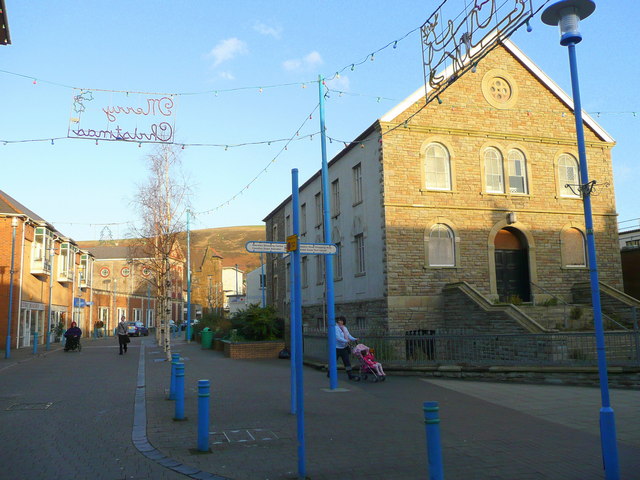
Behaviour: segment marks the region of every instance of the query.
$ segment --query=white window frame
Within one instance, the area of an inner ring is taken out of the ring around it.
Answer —
[[[323,223],[323,205],[321,192],[320,192],[315,195],[314,199],[315,205],[315,217],[316,215],[315,221],[316,227],[320,227]]]
[[[340,215],[340,196],[339,179],[337,179],[332,182],[331,186],[332,196],[331,195],[332,202],[331,206],[332,212],[332,219]]]
[[[429,267],[455,267],[456,257],[455,233],[451,227],[443,223],[437,223],[431,227],[429,233],[428,256]],[[451,251],[448,255],[442,255],[441,250],[443,247]],[[441,232],[446,232],[447,236],[441,236]]]
[[[150,328],[154,326],[154,313],[153,309],[148,308],[146,312],[146,324],[147,328]]]
[[[300,232],[301,236],[305,235],[307,231],[307,226],[306,228],[307,220],[307,212],[306,203],[303,203],[300,208]]]
[[[81,288],[90,288],[92,285],[93,267],[94,263],[94,259],[91,255],[84,253],[81,257],[79,272],[79,284]]]
[[[60,253],[58,256],[58,281],[67,282],[73,282],[75,275],[75,257],[79,250],[77,246],[69,242],[63,242],[60,246]]]
[[[452,189],[450,156],[448,151],[445,146],[439,143],[430,143],[425,150],[425,187],[429,190],[449,191]]]
[[[333,255],[334,279],[336,282],[342,279],[343,272],[342,271],[342,255],[341,242],[336,243],[337,250],[335,255]]]
[[[361,233],[354,236],[355,260],[355,276],[366,274],[365,252],[365,248],[364,235],[365,234]]]
[[[509,192],[512,194],[528,194],[527,162],[525,154],[521,150],[513,149],[508,152],[509,187]],[[523,191],[516,191],[519,187],[518,185],[514,186],[513,183],[517,179],[521,179]]]
[[[52,231],[45,227],[36,227],[34,231],[34,239],[32,244],[31,267],[32,272],[37,273],[41,273],[52,274],[52,266],[50,260],[51,249],[53,248],[54,235]]]
[[[360,203],[362,203],[363,199],[362,169],[361,163],[359,163],[352,168],[353,182],[353,189],[354,199],[353,204],[354,206]]]
[[[501,152],[496,147],[489,147],[484,150],[483,155],[485,182],[485,189],[486,193],[505,194],[504,170],[503,159]]]
[[[576,192],[576,186],[581,184],[579,164],[579,160],[567,153],[562,153],[558,159],[558,167],[559,189],[561,197],[578,198],[581,196]],[[574,179],[570,179],[568,174],[569,170],[573,171]],[[568,184],[573,185],[575,190],[564,186]]]

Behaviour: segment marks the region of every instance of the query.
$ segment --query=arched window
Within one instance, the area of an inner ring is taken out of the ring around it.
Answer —
[[[560,195],[564,197],[579,197],[578,185],[580,185],[580,180],[578,162],[574,157],[568,154],[561,154],[558,160],[558,174]]]
[[[484,161],[485,179],[486,191],[489,193],[504,193],[504,177],[502,156],[498,150],[494,148],[487,148],[484,152]]]
[[[436,224],[431,229],[429,235],[428,256],[429,262],[429,266],[455,266],[455,240],[453,231],[446,224]]]
[[[514,194],[524,194],[528,193],[526,163],[526,159],[523,153],[519,150],[514,149],[514,150],[509,151],[508,155],[509,173],[509,185],[510,193]]]
[[[563,263],[565,267],[586,267],[585,242],[584,236],[580,230],[576,228],[568,228],[562,232],[562,253]]]
[[[427,148],[425,152],[425,170],[426,188],[436,190],[451,190],[451,178],[450,157],[446,148],[442,145],[438,143],[431,143]]]

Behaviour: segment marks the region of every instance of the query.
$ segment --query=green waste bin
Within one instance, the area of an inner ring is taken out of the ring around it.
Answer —
[[[201,335],[201,348],[204,349],[211,349],[212,347],[213,333],[210,328],[207,327],[202,330]]]

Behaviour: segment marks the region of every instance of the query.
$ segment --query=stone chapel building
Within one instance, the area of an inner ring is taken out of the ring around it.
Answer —
[[[589,276],[582,200],[577,189],[580,179],[572,99],[510,41],[506,40],[479,62],[474,73],[468,72],[440,95],[441,103],[433,101],[424,108],[425,90],[423,86],[369,127],[329,163],[332,242],[340,248],[333,260],[336,315],[346,315],[351,327],[399,332],[461,328],[484,332],[488,330],[541,332],[550,327],[523,308],[500,307],[496,304],[533,305],[552,298],[572,303],[588,289]],[[584,114],[586,149],[590,176],[597,181],[597,194],[592,197],[599,275],[606,294],[618,298],[622,285],[611,155],[615,142],[589,115]],[[324,256],[302,256],[303,315],[306,326],[325,327]],[[321,180],[319,171],[300,187],[301,242],[323,242]],[[267,265],[267,301],[288,319],[289,257],[272,255]],[[291,232],[291,196],[265,217],[267,241],[283,241]]]

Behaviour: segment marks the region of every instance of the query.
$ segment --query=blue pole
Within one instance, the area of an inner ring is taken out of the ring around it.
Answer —
[[[428,458],[429,480],[444,480],[444,475],[443,468],[441,447],[439,409],[438,402],[423,402],[423,408],[427,447]]]
[[[47,323],[47,327],[46,350],[48,351],[50,347],[50,343],[51,325],[53,315],[52,312],[52,304],[53,282],[53,269],[54,247],[52,246],[49,253],[50,264],[49,287],[48,317]]]
[[[328,330],[327,334],[328,338],[328,359],[330,383],[330,389],[337,389],[337,370],[336,347],[335,324],[335,310],[333,276],[333,255],[325,255],[325,274]],[[328,168],[326,148],[325,114],[324,105],[324,79],[320,74],[319,79],[319,103],[321,142],[322,156],[322,176],[323,217],[324,243],[331,243],[330,204],[328,182]]]
[[[262,307],[265,308],[266,306],[266,279],[264,271],[264,264],[262,256],[264,254],[260,253],[261,269],[261,280],[260,285],[261,285]]]
[[[175,394],[176,390],[176,365],[179,361],[180,355],[176,353],[172,353],[171,369],[170,388],[168,400],[175,400],[176,396]]]
[[[295,327],[296,350],[295,354],[296,378],[296,403],[297,425],[298,455],[298,474],[300,478],[306,478],[305,444],[303,382],[302,359],[302,300],[301,277],[300,246],[298,241],[296,249],[293,253],[294,287],[295,307]],[[298,169],[292,169],[292,202],[293,232],[299,239],[299,202]]]
[[[33,333],[33,354],[37,354],[38,338],[38,333],[39,332],[35,331]]]
[[[198,433],[197,450],[203,452],[207,452],[210,450],[209,445],[209,411],[210,389],[210,384],[209,380],[204,379],[198,381]]]
[[[296,359],[297,343],[296,334],[297,330],[296,321],[295,285],[295,274],[293,262],[293,255],[290,255],[290,326],[290,346],[291,344],[290,370],[291,410],[290,408],[291,414],[296,414]]]
[[[174,416],[174,420],[184,420],[184,363],[178,362],[176,365],[176,392]]]
[[[577,60],[575,49],[576,42],[568,42],[568,46],[575,119],[581,178],[583,203],[590,274],[590,279],[598,364],[601,395],[600,424],[602,451],[606,480],[619,479],[619,470],[614,411],[610,405],[604,333],[602,318],[594,232],[590,194],[589,177],[583,128],[582,111],[578,77]]]
[[[186,339],[187,343],[190,343],[191,337],[191,269],[190,246],[190,211],[188,208],[186,212],[187,218],[187,316]]]
[[[13,288],[14,266],[15,245],[17,221],[17,217],[12,217],[12,245],[11,250],[10,271],[9,292],[8,315],[7,332],[5,354],[6,359],[10,358],[11,342],[12,311],[13,301]]]

